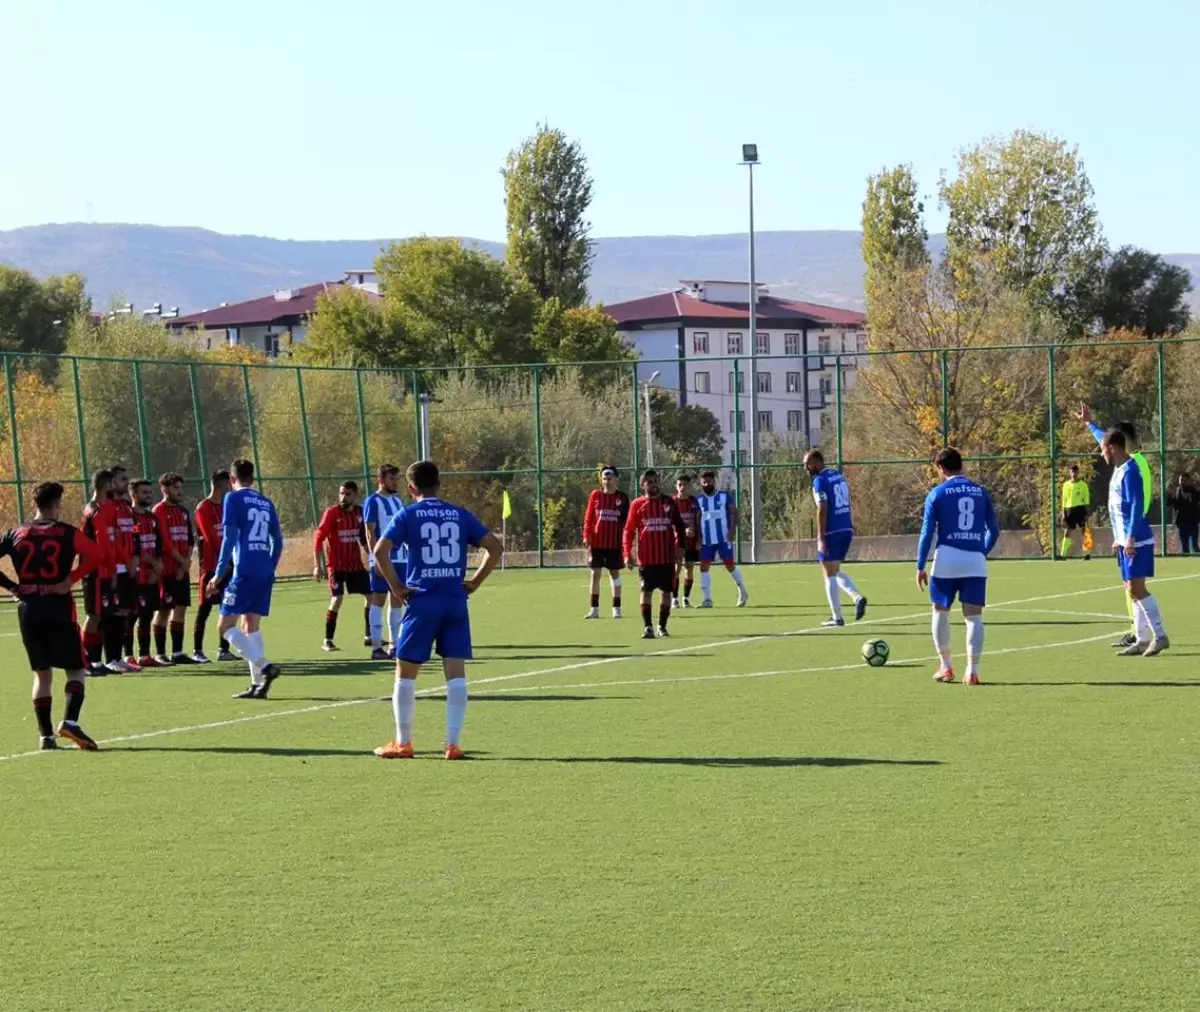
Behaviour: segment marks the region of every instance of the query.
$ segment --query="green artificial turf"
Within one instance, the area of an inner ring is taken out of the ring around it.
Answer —
[[[442,761],[442,700],[417,704],[417,761],[378,761],[369,751],[392,735],[390,666],[364,662],[357,602],[342,619],[340,655],[320,654],[325,596],[315,583],[280,586],[264,638],[285,672],[266,703],[230,699],[247,681],[241,664],[109,678],[90,684],[82,721],[103,751],[38,754],[25,662],[9,606],[0,613],[0,756],[0,906],[0,1009],[130,1010],[353,1009],[671,1010],[854,1009],[1001,1010],[1194,1009],[1200,1005],[1200,820],[1197,729],[1200,573],[1187,559],[1160,562],[1156,586],[1173,644],[1159,659],[1117,659],[1107,645],[1127,624],[1111,561],[993,564],[983,681],[978,689],[933,684],[928,605],[901,564],[849,567],[871,604],[867,623],[818,631],[827,609],[815,566],[747,568],[751,606],[738,611],[727,575],[714,573],[716,609],[677,614],[669,641],[642,642],[632,594],[623,620],[584,621],[587,576],[579,572],[501,572],[471,601],[477,656],[464,740],[471,762]],[[858,660],[861,642],[879,636],[891,643],[893,663],[871,670]],[[431,667],[419,685],[436,692],[441,672]],[[961,674],[962,622],[956,616],[953,635]]]

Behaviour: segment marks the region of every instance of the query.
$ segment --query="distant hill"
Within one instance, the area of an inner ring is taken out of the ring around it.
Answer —
[[[369,268],[386,240],[295,241],[221,234],[197,228],[78,223],[37,226],[0,232],[0,263],[21,267],[42,276],[76,271],[86,276],[96,306],[104,306],[118,294],[142,309],[155,302],[189,312],[264,295],[275,289],[340,278],[345,270]],[[671,289],[683,278],[736,279],[747,276],[747,243],[745,234],[704,236],[652,236],[598,239],[591,285],[592,299],[610,303]],[[850,308],[863,308],[860,233],[851,231],[759,232],[756,245],[757,275],[777,295]],[[1168,257],[1191,271],[1197,291],[1192,296],[1200,306],[1200,253]],[[495,256],[503,255],[503,244],[467,239]]]

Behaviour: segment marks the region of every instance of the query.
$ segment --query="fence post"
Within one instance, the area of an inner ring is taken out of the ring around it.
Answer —
[[[836,408],[835,414],[836,422],[836,444],[837,468],[840,472],[843,468],[844,456],[843,423],[843,382],[842,355],[838,354],[835,360],[836,366],[835,386]]]
[[[417,370],[410,370],[412,394],[414,409],[414,427],[415,455],[414,459],[418,460],[422,459],[422,419],[420,397],[421,393]]]
[[[741,471],[741,427],[740,423],[741,413],[740,403],[741,375],[738,358],[733,358],[732,384],[733,388],[733,406],[732,427],[734,444],[733,455],[733,464],[735,499],[740,511]],[[740,524],[736,534],[737,563],[742,564],[742,538]]]
[[[208,479],[208,471],[204,439],[204,430],[202,408],[197,379],[197,366],[192,362],[189,366],[189,378],[196,432],[199,465],[201,476],[202,491]]]
[[[25,518],[24,504],[19,456],[19,439],[17,429],[17,416],[15,406],[13,371],[11,357],[5,354],[4,359],[4,369],[9,411],[10,436],[13,462],[13,474],[16,485],[16,503],[19,522],[23,523]]]
[[[263,475],[260,463],[258,448],[251,386],[249,376],[249,369],[248,365],[242,365],[242,371],[243,387],[247,413],[248,431],[250,439],[250,447],[256,475],[261,485]]]
[[[1056,424],[1056,362],[1055,349],[1052,345],[1048,350],[1048,401],[1047,405],[1048,417],[1049,485],[1048,489],[1050,521],[1050,553],[1051,559],[1057,558],[1059,543],[1058,539],[1057,482],[1057,458],[1058,454]]]
[[[363,475],[369,487],[371,479],[371,471],[369,459],[369,453],[364,400],[361,377],[361,370],[355,369],[355,376],[358,419],[360,431],[362,454]]]
[[[140,360],[134,360],[133,367],[134,394],[142,465],[142,475],[149,478],[151,474],[151,466],[149,450],[149,437],[145,413]]]
[[[1165,557],[1168,553],[1167,490],[1167,464],[1166,453],[1167,443],[1165,389],[1165,350],[1161,339],[1157,345],[1157,404],[1159,420],[1159,488],[1160,510],[1160,553]]]
[[[951,444],[949,418],[949,387],[948,364],[948,352],[945,348],[940,351],[941,395],[941,408],[942,442],[943,448]]]
[[[535,365],[533,379],[536,469],[537,527],[538,551],[538,567],[543,568],[545,553],[543,519],[544,514],[543,487],[543,451],[541,405],[541,367]]]
[[[313,458],[303,385],[303,370],[299,367],[295,368],[298,393],[298,400],[308,480],[312,523],[316,523],[320,516],[317,506]]]
[[[641,420],[640,384],[638,379],[637,366],[636,362],[631,364],[632,386],[633,436],[633,460],[632,467],[635,484],[637,474],[641,466],[640,430]]]
[[[83,484],[86,500],[89,477],[89,472],[86,445],[86,429],[85,429],[78,359],[73,356],[71,360],[72,365],[73,387],[77,419],[77,437],[79,445]]]

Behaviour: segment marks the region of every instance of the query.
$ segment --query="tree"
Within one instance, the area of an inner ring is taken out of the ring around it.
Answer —
[[[1099,332],[1122,329],[1156,337],[1183,331],[1188,325],[1191,313],[1185,297],[1192,289],[1190,274],[1185,268],[1167,263],[1160,255],[1130,246],[1124,246],[1109,256],[1102,273],[1092,307],[1094,326]]]
[[[537,295],[527,282],[499,261],[479,250],[467,248],[457,239],[419,238],[392,244],[377,260],[384,300],[383,310],[388,326],[401,328],[403,337],[395,365],[436,367],[441,366],[519,363],[533,360],[532,335],[537,314]]]
[[[725,442],[718,419],[708,408],[692,404],[680,406],[674,395],[654,388],[650,394],[650,410],[656,447],[667,452],[673,464],[722,465]]]
[[[311,322],[303,343],[297,347],[297,358],[304,363],[329,366],[338,365],[380,368],[393,368],[405,364],[408,354],[405,342],[405,330],[393,313],[386,312],[382,304],[371,299],[366,292],[351,286],[345,286],[319,295]]]
[[[77,274],[50,277],[41,282],[28,271],[0,265],[0,350],[15,351],[51,355],[61,354],[66,346],[69,326],[74,319],[89,312],[91,304],[86,294],[84,278]]]
[[[947,264],[957,284],[972,284],[985,264],[1007,285],[1024,293],[1035,308],[1052,308],[1073,336],[1083,330],[1079,293],[1093,285],[1100,271],[1105,249],[1091,185],[1076,149],[1056,138],[1020,130],[1008,138],[990,138],[961,153],[955,179],[942,178],[939,189],[941,203],[948,209]]]
[[[533,338],[535,350],[542,362],[593,362],[628,361],[634,357],[633,350],[617,332],[615,321],[600,307],[589,307],[564,309],[557,298],[551,298],[541,305]]]
[[[869,177],[862,215],[862,254],[869,273],[914,269],[929,262],[928,233],[924,223],[924,204],[918,198],[918,189],[911,165],[903,164]]]
[[[585,217],[591,201],[593,185],[585,157],[578,143],[569,141],[563,132],[543,124],[516,149],[510,152],[502,173],[505,183],[507,230],[507,260],[512,269],[527,280],[542,300],[557,298],[566,309],[582,307],[587,302],[587,283],[594,248],[589,236],[590,224]]]

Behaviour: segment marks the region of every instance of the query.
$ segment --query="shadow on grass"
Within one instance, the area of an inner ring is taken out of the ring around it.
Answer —
[[[271,757],[311,758],[328,757],[364,757],[375,759],[371,747],[354,749],[254,746],[131,746],[127,747],[111,746],[103,750],[110,752],[199,753],[219,755],[261,755]],[[441,751],[417,751],[417,758],[441,758]],[[475,756],[487,756],[487,752],[475,752]]]
[[[1061,687],[1140,688],[1200,688],[1200,680],[1176,681],[1122,681],[1056,681],[1034,682],[1009,682],[1005,681],[987,682],[981,687]]]
[[[817,767],[835,768],[873,765],[926,767],[944,765],[940,760],[901,760],[858,757],[799,757],[765,756],[730,757],[704,756],[608,756],[604,757],[497,757],[494,761],[515,762],[577,764],[615,764],[693,766],[720,768],[772,768]]]

